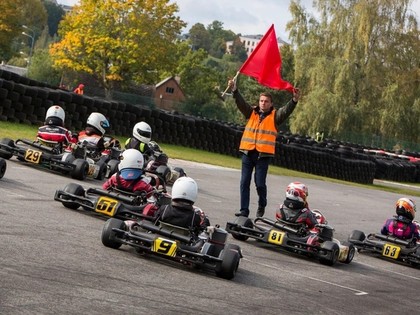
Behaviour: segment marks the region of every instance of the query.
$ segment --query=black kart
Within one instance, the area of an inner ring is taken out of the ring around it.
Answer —
[[[344,263],[349,263],[353,260],[355,253],[355,248],[352,244],[342,243],[333,238],[333,229],[329,226],[325,224],[319,224],[317,227],[317,232],[306,231],[301,225],[293,224],[283,221],[275,221],[267,218],[259,217],[253,221],[249,218],[241,216],[237,218],[234,222],[227,222],[226,229],[237,240],[245,241],[250,238],[281,248],[287,251],[302,254],[311,257],[316,257],[321,264],[332,266],[338,261]]]
[[[367,235],[363,231],[355,230],[349,235],[348,241],[354,245],[358,250],[360,252],[367,252],[379,255],[379,256],[392,261],[398,261],[410,264],[415,267],[420,267],[420,245],[415,239],[411,240],[405,240],[397,238],[393,236],[372,233]]]
[[[0,178],[2,178],[3,177],[5,173],[7,168],[7,164],[5,160],[2,158],[0,158]]]
[[[211,229],[206,237],[196,237],[186,229],[160,222],[158,226],[148,220],[137,221],[133,224],[127,225],[124,221],[112,218],[105,223],[102,233],[102,241],[103,245],[110,248],[117,249],[124,245],[128,245],[134,247],[138,253],[154,255],[186,265],[198,268],[213,270],[217,276],[226,279],[232,279],[235,275],[242,257],[241,250],[238,245],[226,243],[228,233],[224,230],[216,226]]]
[[[48,146],[38,141],[33,141],[25,139],[17,139],[16,141],[6,138],[0,139],[0,158],[9,159],[15,156],[18,160],[27,162],[35,165],[39,165],[45,168],[63,173],[64,174],[69,174],[73,179],[84,180],[88,175],[90,171],[89,164],[85,159],[79,158],[68,159],[66,153],[61,153],[58,148]]]
[[[81,185],[74,183],[70,183],[61,190],[55,192],[54,200],[61,202],[64,207],[75,210],[81,208],[85,211],[94,213],[102,217],[109,218],[109,217],[118,218],[123,220],[138,219],[147,219],[152,221],[156,220],[157,211],[161,205],[168,204],[172,198],[164,191],[156,191],[152,197],[147,199],[144,193],[135,194],[117,190],[109,191],[98,188],[92,188],[84,189]]]

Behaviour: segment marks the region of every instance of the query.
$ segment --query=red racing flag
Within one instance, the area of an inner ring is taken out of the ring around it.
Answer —
[[[273,89],[283,90],[287,90],[293,93],[294,87],[289,82],[285,81],[281,78],[281,67],[282,63],[280,53],[274,28],[274,24],[273,24],[255,48],[254,50],[239,70],[240,73],[256,78],[260,84]]]

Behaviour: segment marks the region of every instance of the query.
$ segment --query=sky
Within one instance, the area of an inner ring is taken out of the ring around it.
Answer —
[[[237,34],[250,35],[265,34],[272,24],[274,24],[276,35],[284,40],[288,41],[288,32],[285,30],[287,22],[291,20],[291,15],[288,8],[291,0],[232,0],[228,1],[224,0],[171,0],[178,4],[179,10],[178,14],[182,20],[189,24],[183,32],[187,32],[195,23],[201,23],[206,27],[216,20],[222,22],[224,30],[230,30]],[[413,11],[417,14],[417,19],[420,20],[420,0],[414,0],[412,7]],[[305,8],[307,12],[311,12],[312,8],[312,0],[300,0],[301,3]],[[57,0],[59,4],[73,5],[79,2],[77,0]]]

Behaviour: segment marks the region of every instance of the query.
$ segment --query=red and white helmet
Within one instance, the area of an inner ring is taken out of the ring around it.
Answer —
[[[285,195],[287,199],[301,202],[306,203],[307,198],[308,194],[308,189],[306,185],[300,182],[292,182],[287,186],[286,191],[286,195]]]

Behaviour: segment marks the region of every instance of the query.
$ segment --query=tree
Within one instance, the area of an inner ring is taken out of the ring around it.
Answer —
[[[43,0],[43,3],[45,7],[47,13],[48,19],[48,25],[49,35],[52,37],[56,36],[58,31],[58,26],[60,22],[65,14],[65,12],[63,8],[55,3],[51,1],[47,0]]]
[[[0,5],[0,59],[8,61],[13,55],[19,54],[19,46],[15,43],[22,40],[22,31],[24,31],[21,25],[28,25],[34,32],[34,34],[30,34],[35,40],[37,33],[40,33],[45,25],[46,17],[46,12],[40,0],[1,0]],[[32,44],[29,40],[28,45]]]
[[[63,70],[67,69],[90,74],[103,87],[107,98],[111,98],[114,82],[128,82],[132,79],[136,82],[147,84],[155,83],[160,73],[165,71],[173,73],[176,66],[176,41],[181,29],[187,25],[174,14],[179,10],[177,4],[170,4],[168,0],[129,0],[125,1],[113,0],[81,0],[79,6],[75,6],[71,12],[66,15],[60,25],[59,32],[62,40],[51,46],[50,52],[52,55],[55,67]]]
[[[34,54],[32,58],[31,65],[29,69],[29,73],[28,76],[33,79],[38,81],[47,83],[53,85],[58,86],[60,82],[60,73],[52,67],[52,63],[50,55],[48,49],[38,49]]]
[[[416,19],[409,11],[410,0],[395,1],[389,0],[374,1],[362,0],[330,0],[318,1],[319,20],[305,12],[298,2],[293,0],[290,6],[293,19],[287,25],[292,43],[296,47],[295,60],[295,79],[304,92],[298,109],[292,117],[292,131],[304,134],[313,134],[322,129],[330,136],[344,139],[353,134],[373,134],[409,140],[418,143],[420,139],[419,78],[420,71],[419,32]]]
[[[211,43],[210,38],[209,32],[205,29],[204,25],[200,23],[195,23],[191,28],[189,32],[189,38],[191,42],[192,48],[195,50],[202,48],[203,49],[207,52],[209,52]]]

